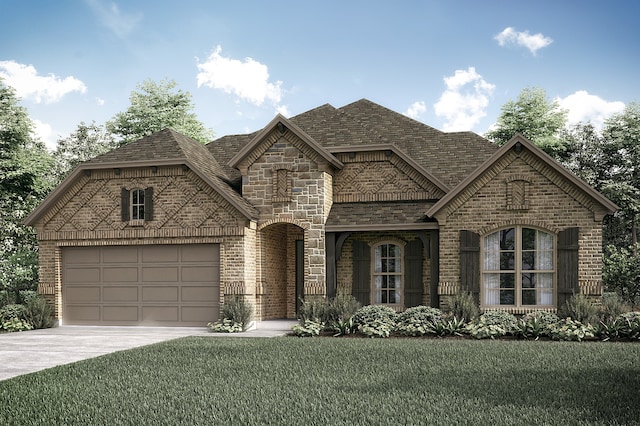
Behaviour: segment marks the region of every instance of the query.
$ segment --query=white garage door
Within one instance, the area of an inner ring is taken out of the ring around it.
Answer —
[[[220,253],[218,244],[199,244],[195,245],[164,245],[85,247],[68,247],[62,249],[62,293],[63,305],[62,320],[64,325],[143,325],[166,326],[203,326],[218,319],[220,292]]]

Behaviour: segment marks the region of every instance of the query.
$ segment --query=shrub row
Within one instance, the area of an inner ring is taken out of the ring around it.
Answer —
[[[11,303],[0,305],[0,332],[14,332],[53,327],[54,322],[53,317],[53,307],[42,297],[37,295],[36,292],[22,292],[21,296],[23,300],[22,304]]]
[[[387,306],[372,305],[356,308],[357,302],[350,296],[344,295],[332,300],[315,299],[302,304],[300,323],[293,327],[293,334],[302,337],[319,335],[323,333],[337,336],[355,333],[366,337],[413,336],[456,336],[480,339],[509,337],[524,339],[534,339],[545,338],[557,340],[579,341],[592,339],[609,340],[623,339],[628,340],[640,340],[640,312],[620,312],[610,306],[598,308],[593,306],[589,307],[589,315],[584,317],[587,307],[584,296],[574,296],[562,310],[560,316],[549,312],[537,311],[518,318],[509,312],[498,310],[485,311],[482,315],[469,317],[469,312],[454,309],[446,313],[436,308],[422,306],[412,307],[399,314]],[[348,306],[349,310],[336,313],[335,306]],[[461,296],[458,300],[460,306],[469,304]]]

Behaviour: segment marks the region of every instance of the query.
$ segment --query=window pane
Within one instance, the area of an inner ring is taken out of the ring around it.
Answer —
[[[537,231],[533,229],[523,228],[522,231],[522,250],[536,250],[536,235]]]
[[[544,232],[538,231],[538,237],[537,246],[538,250],[553,250],[553,235]]]
[[[388,303],[397,303],[396,292],[394,291],[389,291]]]
[[[388,245],[385,244],[380,246],[381,252],[382,257],[388,257]]]
[[[536,286],[536,278],[537,274],[533,273],[524,273],[521,275],[522,283],[522,288],[535,288]]]
[[[553,251],[540,251],[542,252],[538,252],[538,264],[536,269],[541,270],[552,270],[553,268]]]
[[[535,257],[536,252],[532,251],[527,251],[522,253],[522,269],[525,270],[532,270],[536,269],[535,266]]]
[[[383,292],[381,291],[376,291],[375,294],[375,303],[382,303],[382,296]]]
[[[515,302],[515,290],[500,290],[500,305],[513,305]]]
[[[510,228],[500,231],[500,248],[503,250],[515,250],[515,228]]]
[[[399,262],[396,261],[396,259],[390,259],[389,258],[388,263],[389,272],[398,272],[398,270],[397,270]]]
[[[388,259],[382,259],[381,262],[381,272],[388,272]]]
[[[523,290],[522,293],[522,304],[525,305],[535,305],[536,303],[536,291],[534,290]]]
[[[500,274],[484,274],[484,303],[488,305],[497,305],[499,302],[499,294],[497,290],[500,285]]]
[[[374,279],[374,284],[376,289],[378,289],[382,288],[383,278],[382,276],[375,276]]]
[[[514,274],[500,274],[500,288],[505,289],[510,289],[515,288],[515,283]]]
[[[514,270],[515,268],[515,253],[513,252],[501,252],[500,255],[500,270]]]
[[[374,253],[374,272],[381,272],[382,267],[381,264],[381,246],[379,246],[375,248]]]
[[[537,275],[537,285],[539,288],[543,288],[552,289],[553,287],[553,274],[551,273],[540,273],[538,274]]]
[[[553,305],[554,302],[553,297],[553,291],[551,290],[543,289],[538,291],[539,297],[540,297],[539,304],[542,305]]]

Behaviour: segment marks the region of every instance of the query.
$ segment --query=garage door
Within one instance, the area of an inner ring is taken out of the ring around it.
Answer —
[[[100,247],[70,247],[62,249],[62,276],[63,324],[76,325],[143,325],[166,326],[203,326],[219,317],[219,278],[220,274],[219,259],[219,245],[213,244],[191,245],[116,246]]]

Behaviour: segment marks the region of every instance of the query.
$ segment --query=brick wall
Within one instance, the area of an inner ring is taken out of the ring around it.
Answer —
[[[371,246],[379,242],[386,241],[395,242],[401,246],[405,246],[407,242],[416,238],[415,233],[408,231],[390,232],[360,232],[351,234],[345,241],[342,247],[342,254],[337,263],[337,293],[352,294],[353,276],[353,240],[356,239],[365,242]],[[427,248],[423,247],[423,254],[425,258],[423,265],[422,275],[423,279],[423,289],[422,304],[426,306],[430,305],[430,296],[429,292],[430,282],[430,259],[427,258]]]
[[[155,172],[150,168],[138,168],[117,170],[100,170],[81,175],[68,191],[35,225],[39,240],[39,263],[40,273],[39,292],[55,303],[56,318],[62,318],[62,247],[158,244],[192,244],[221,243],[221,295],[226,292],[253,293],[255,285],[255,268],[245,268],[245,264],[253,267],[255,228],[239,212],[190,170],[173,166],[158,168]],[[154,220],[141,223],[122,222],[120,207],[120,193],[122,186],[128,189],[154,187]]]
[[[554,170],[526,150],[519,155],[510,151],[492,167],[436,215],[440,226],[440,295],[453,294],[460,286],[459,245],[459,231],[463,229],[476,232],[482,237],[503,228],[518,225],[534,227],[555,234],[568,227],[579,227],[579,283],[584,292],[595,294],[601,293],[602,219],[604,212],[598,209],[593,201]],[[515,181],[524,182],[516,191],[524,189],[519,195],[514,195],[514,189],[510,184]],[[520,197],[520,203],[513,204],[514,196]],[[446,303],[446,296],[440,299]]]

